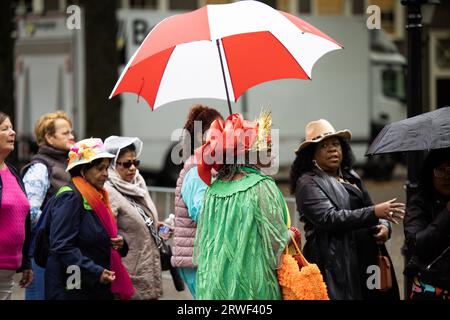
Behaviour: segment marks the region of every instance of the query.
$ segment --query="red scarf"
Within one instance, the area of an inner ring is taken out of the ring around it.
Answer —
[[[71,180],[92,208],[94,212],[107,232],[109,237],[113,238],[117,237],[118,233],[117,225],[109,205],[109,196],[105,189],[99,191],[84,179],[81,177],[76,177]],[[134,293],[134,287],[127,271],[123,265],[119,252],[111,247],[110,264],[111,271],[114,271],[116,278],[111,284],[111,292],[119,295],[120,299],[125,300],[129,300]]]

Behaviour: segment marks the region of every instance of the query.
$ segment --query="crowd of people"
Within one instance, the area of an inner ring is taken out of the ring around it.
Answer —
[[[159,231],[164,226],[138,168],[144,143],[137,137],[110,136],[103,141],[97,137],[74,141],[71,120],[63,111],[42,115],[36,124],[35,135],[40,150],[19,173],[6,159],[14,149],[15,133],[10,116],[0,113],[0,300],[11,298],[15,273],[21,272],[20,286],[26,288],[25,299],[30,300],[120,299],[153,300],[163,297],[161,252],[168,238]],[[304,257],[320,269],[330,300],[399,300],[400,296],[392,261],[385,245],[392,233],[391,223],[403,222],[407,248],[409,254],[405,272],[412,280],[411,299],[450,299],[450,149],[433,150],[428,155],[424,164],[418,193],[405,205],[393,199],[374,204],[362,180],[354,170],[349,130],[336,131],[326,119],[309,122],[305,129],[305,138],[295,152],[296,157],[291,168],[291,189],[305,232]],[[170,227],[169,236],[173,235],[171,263],[178,271],[194,299],[283,299],[276,271],[282,263],[281,256],[290,242],[298,239],[298,230],[290,226],[290,216],[282,193],[272,177],[264,173],[268,164],[262,157],[271,154],[271,117],[268,111],[252,122],[235,113],[225,119],[216,109],[198,104],[190,109],[184,128],[191,152],[183,155],[185,161],[175,189],[175,225]],[[386,257],[391,284],[388,288],[370,287],[369,268],[377,264],[380,255]],[[44,265],[34,254],[41,245],[43,233],[48,243],[48,253]],[[196,121],[201,122],[201,132],[194,131]]]

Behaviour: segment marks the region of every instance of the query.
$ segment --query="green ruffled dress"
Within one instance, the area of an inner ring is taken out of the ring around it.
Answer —
[[[215,181],[206,192],[202,213],[198,225],[194,251],[194,263],[198,265],[197,276],[197,299],[281,299],[281,291],[278,283],[276,270],[281,255],[289,239],[289,234],[287,226],[287,208],[282,194],[276,185],[273,179],[253,169],[243,168],[247,175],[237,181]]]

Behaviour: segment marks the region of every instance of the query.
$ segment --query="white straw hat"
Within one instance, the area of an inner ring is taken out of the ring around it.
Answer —
[[[347,129],[339,131],[336,131],[332,125],[325,119],[321,119],[316,121],[312,121],[307,124],[305,128],[305,141],[301,143],[297,150],[295,152],[297,155],[304,148],[312,143],[317,143],[325,139],[330,137],[337,136],[347,139],[351,139],[351,132]]]

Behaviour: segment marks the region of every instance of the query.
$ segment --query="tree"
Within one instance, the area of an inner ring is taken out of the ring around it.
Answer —
[[[84,1],[85,15],[85,34],[86,56],[86,85],[85,89],[86,99],[86,137],[95,137],[104,138],[113,134],[120,135],[121,115],[120,104],[120,98],[116,97],[110,100],[108,98],[118,78],[118,57],[116,47],[116,36],[118,28],[118,24],[116,16],[116,1],[104,0],[88,1]]]
[[[6,113],[10,116],[14,125],[15,116],[14,99],[14,79],[13,75],[14,65],[14,40],[12,36],[13,29],[14,7],[13,0],[2,0],[0,3],[0,110]],[[16,151],[7,159],[13,163],[16,158]]]

